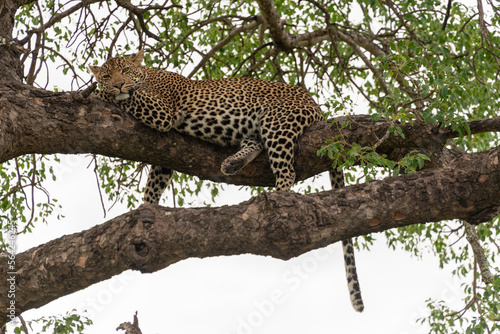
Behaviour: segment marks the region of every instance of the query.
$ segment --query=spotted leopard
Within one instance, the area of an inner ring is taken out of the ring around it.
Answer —
[[[265,150],[276,178],[276,191],[289,191],[295,180],[295,172],[293,167],[295,143],[309,125],[324,120],[321,110],[305,89],[281,83],[248,78],[231,78],[215,80],[191,80],[178,74],[141,66],[145,52],[142,50],[130,57],[118,57],[110,59],[101,66],[90,66],[91,71],[100,85],[100,89],[95,92],[98,98],[117,105],[151,128],[165,132],[173,129],[221,146],[240,146],[239,151],[225,160],[221,166],[221,171],[227,175],[235,174]],[[343,241],[345,265],[351,301],[354,309],[361,312],[364,308],[362,300],[355,266],[352,240]],[[157,166],[152,166],[146,186],[144,199],[146,203],[158,203],[161,195],[171,181],[172,170]],[[344,187],[343,174],[331,170],[330,175],[333,188]]]

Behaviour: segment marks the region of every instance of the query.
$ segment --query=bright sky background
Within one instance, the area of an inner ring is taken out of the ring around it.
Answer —
[[[61,298],[39,309],[27,311],[23,315],[25,320],[66,313],[75,308],[79,314],[86,310],[95,324],[85,333],[93,334],[112,333],[121,322],[132,321],[134,312],[138,311],[140,326],[144,334],[160,333],[165,334],[277,334],[329,333],[414,334],[427,333],[426,327],[415,324],[417,319],[427,315],[426,302],[428,298],[444,300],[448,306],[463,307],[460,283],[453,278],[449,269],[439,270],[438,260],[429,254],[420,260],[401,250],[395,251],[387,249],[384,236],[379,234],[370,252],[365,250],[355,253],[365,309],[362,314],[355,313],[350,303],[345,276],[342,251],[339,243],[303,255],[288,261],[250,255],[185,260],[152,274],[129,271],[81,291]],[[38,225],[32,234],[18,236],[18,251],[21,252],[59,237],[91,228],[127,211],[124,206],[117,205],[104,217],[93,170],[86,168],[91,158],[60,155],[62,163],[56,166],[58,180],[45,185],[53,198],[57,198],[62,206],[65,218],[60,221],[53,220],[47,225]],[[249,198],[249,194],[234,186],[225,186],[226,190],[217,200],[218,205],[235,204]],[[201,194],[200,203],[211,198],[210,194]],[[327,177],[323,176],[319,181],[329,188]],[[61,87],[63,78],[58,78],[57,83]]]

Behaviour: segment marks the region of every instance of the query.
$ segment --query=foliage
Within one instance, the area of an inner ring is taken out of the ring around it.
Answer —
[[[56,181],[56,175],[48,157],[42,155],[38,156],[34,155],[25,155],[12,160],[0,165],[0,181],[1,185],[0,192],[0,234],[2,236],[0,248],[5,250],[8,246],[6,243],[1,231],[15,231],[15,233],[22,233],[31,232],[36,223],[40,222],[47,223],[49,217],[55,214],[57,219],[63,217],[57,212],[60,207],[57,203],[57,199],[51,198],[47,190],[43,187],[44,181],[48,178]],[[56,163],[59,161],[56,155],[50,160]]]
[[[84,316],[79,315],[75,313],[75,309],[71,312],[67,312],[65,316],[62,315],[45,317],[27,322],[27,326],[29,326],[32,332],[34,328],[39,331],[36,333],[68,334],[71,333],[83,333],[86,328],[92,324],[91,320]],[[25,332],[25,328],[21,326],[15,328],[14,331],[16,334]],[[41,324],[41,328],[39,327]]]
[[[261,13],[254,1],[226,1],[194,0],[181,2],[133,5],[128,1],[88,1],[82,5],[54,0],[33,2],[22,7],[16,16],[16,38],[31,51],[23,57],[26,83],[61,90],[81,89],[92,81],[85,68],[89,64],[98,64],[113,55],[135,52],[139,48],[146,48],[146,65],[175,71],[195,79],[212,79],[230,76],[248,76],[281,81],[306,87],[329,116],[345,113],[369,113],[374,120],[383,120],[392,124],[387,133],[402,136],[401,126],[405,124],[430,124],[436,129],[448,126],[460,133],[460,137],[449,144],[452,149],[478,152],[500,144],[496,133],[470,134],[467,121],[496,117],[500,104],[500,55],[499,12],[492,4],[488,9],[492,16],[456,1],[441,2],[436,0],[384,1],[363,0],[353,1],[297,1],[275,0],[274,4],[289,34],[300,36],[312,32],[327,31],[319,41],[311,37],[286,52],[278,47],[268,26],[256,19]],[[30,231],[36,222],[45,221],[56,212],[57,204],[43,188],[43,181],[58,176],[47,164],[47,157],[30,155],[17,158],[0,166],[1,185],[0,202],[1,230],[15,227],[23,232]],[[462,239],[463,223],[441,222],[436,224],[417,225],[385,232],[387,243],[392,249],[401,248],[419,257],[424,250],[430,251],[440,258],[440,266],[453,265],[457,276],[479,278],[471,252]],[[329,140],[317,154],[331,157],[335,168],[344,169],[350,183],[364,182],[419,170],[429,158],[415,149],[398,161],[392,161],[372,147],[363,147],[339,137]],[[475,333],[486,328],[491,332],[498,328],[498,274],[493,284],[485,285],[480,292],[468,285],[464,285],[465,303],[474,302],[464,313],[455,313],[440,301],[428,301],[430,316],[420,321],[429,325],[433,333],[458,332]],[[91,165],[105,195],[112,201],[125,201],[130,209],[140,203],[139,196],[145,175],[144,164],[105,157],[94,157]],[[224,187],[176,173],[173,194],[179,206],[191,202],[203,190],[209,189],[212,203]],[[495,263],[500,232],[498,219],[477,227],[477,233],[490,262]],[[45,70],[54,65],[72,82],[55,88],[53,73]],[[320,186],[305,184],[297,188],[306,192],[318,190]],[[366,236],[366,247],[374,237]],[[263,188],[253,188],[253,193],[262,192]],[[346,123],[336,125],[345,128],[352,124]],[[32,28],[44,26],[40,32]]]
[[[483,286],[477,286],[475,281],[472,287],[465,285],[464,289],[466,293],[470,294],[471,290],[475,290],[472,298],[466,297],[467,304],[461,311],[451,311],[443,301],[437,301],[429,300],[427,305],[430,311],[429,316],[417,320],[421,323],[428,323],[431,329],[429,333],[441,334],[456,333],[464,333],[463,328],[467,324],[465,334],[471,334],[496,333],[500,328],[499,322],[500,318],[500,276],[496,275],[493,284]],[[478,312],[481,316],[474,316],[470,319],[462,317],[469,309]],[[481,292],[476,290],[479,288],[485,289]]]

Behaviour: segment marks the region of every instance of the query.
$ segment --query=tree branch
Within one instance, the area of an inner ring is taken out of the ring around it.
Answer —
[[[0,87],[0,109],[0,163],[24,154],[35,153],[47,154],[60,153],[92,153],[150,163],[167,167],[205,179],[236,184],[250,184],[268,186],[274,186],[274,177],[268,165],[267,157],[263,154],[240,173],[231,177],[223,175],[220,171],[220,165],[225,158],[235,152],[235,148],[222,148],[176,132],[161,133],[148,128],[115,106],[92,99],[88,101],[82,100],[80,93],[57,93],[36,89],[22,84],[7,84]],[[332,138],[339,134],[336,127],[329,128],[326,124],[316,124],[299,141],[296,151],[297,181],[330,169],[331,160],[317,158],[317,152],[328,138]],[[440,150],[446,138],[430,137],[430,131],[420,135],[416,128],[404,126],[406,140],[392,135],[379,149],[381,153],[394,154],[394,147],[411,148],[434,145],[431,141],[437,138],[436,149]],[[372,131],[357,126],[365,116],[354,118],[358,121],[342,131],[347,140],[365,146],[372,146],[387,130],[388,124],[369,121],[367,125]],[[204,162],[200,169],[200,161]]]
[[[238,205],[215,208],[172,209],[153,205],[146,205],[86,231],[62,237],[27,251],[16,256],[16,305],[18,313],[41,306],[55,299],[86,287],[129,269],[151,273],[190,257],[207,257],[248,253],[287,259],[344,239],[407,225],[453,219],[462,219],[474,224],[489,220],[500,213],[500,147],[483,152],[461,156],[447,166],[330,191],[306,195],[284,192],[265,193]],[[7,298],[0,301],[0,318],[5,319]],[[8,277],[7,261],[1,261],[0,277]],[[6,295],[9,283],[5,280],[0,283],[0,295]]]
[[[256,29],[260,24],[257,18],[255,21],[234,29],[223,39],[212,48],[203,58],[187,77],[191,78],[204,64],[214,56],[216,52],[226,45],[236,36],[245,31]]]
[[[52,154],[56,153],[83,154],[89,153],[140,161],[170,168],[208,180],[243,185],[274,186],[275,177],[270,169],[266,155],[262,154],[237,175],[227,176],[220,173],[220,165],[227,156],[235,153],[236,148],[221,148],[175,131],[163,133],[148,128],[115,106],[94,99],[84,100],[80,93],[55,93],[20,84],[0,82],[0,163],[22,155],[31,153]],[[429,157],[434,161],[429,167],[442,165],[441,156],[454,154],[443,147],[449,138],[459,136],[449,128],[443,128],[437,133],[429,125],[413,126],[407,124],[401,126],[405,139],[391,134],[385,137],[389,124],[385,122],[375,122],[368,116],[359,115],[348,118],[337,118],[338,123],[352,120],[349,125],[341,130],[336,126],[330,127],[325,123],[318,123],[309,128],[297,143],[295,164],[298,180],[303,180],[331,168],[332,162],[326,158],[319,158],[316,153],[325,143],[327,139],[335,138],[341,133],[346,142],[359,144],[364,147],[375,145],[383,136],[385,141],[377,147],[377,152],[387,155],[389,159],[397,161],[409,151],[416,149],[426,149]],[[476,121],[472,121],[470,125],[472,133],[488,131],[500,131],[500,118]],[[442,161],[450,160],[449,155]]]
[[[272,0],[257,0],[262,16],[265,20],[268,26],[271,37],[274,42],[279,49],[286,51],[290,51],[295,47],[293,38],[284,28],[283,22],[280,17],[278,12]]]
[[[493,283],[494,276],[489,269],[489,265],[483,249],[480,243],[475,227],[467,222],[464,222],[465,226],[465,231],[467,240],[471,246],[474,254],[475,259],[479,266],[483,282],[489,284]]]
[[[27,32],[27,35],[23,39],[19,41],[19,44],[23,45],[28,42],[32,35],[44,33],[48,28],[61,21],[63,18],[68,16],[80,9],[93,3],[102,2],[102,0],[82,0],[81,2],[74,6],[58,14],[53,16],[44,24],[37,28],[35,28]]]

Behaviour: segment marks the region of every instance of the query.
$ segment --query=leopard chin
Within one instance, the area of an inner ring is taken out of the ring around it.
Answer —
[[[115,100],[120,101],[127,99],[130,97],[130,94],[126,93],[121,93],[115,96]]]

